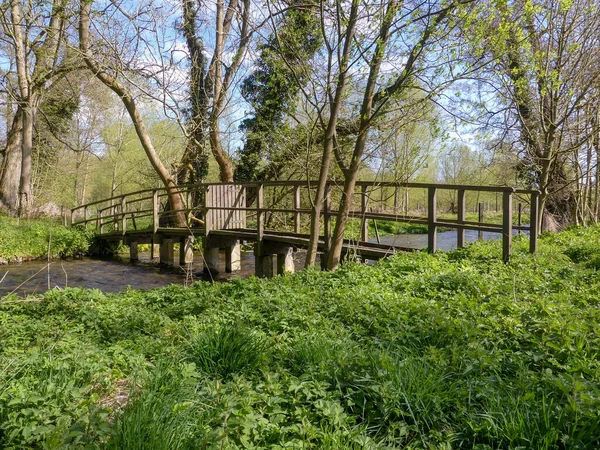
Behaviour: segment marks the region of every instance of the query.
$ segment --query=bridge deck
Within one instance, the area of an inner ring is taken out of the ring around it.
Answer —
[[[165,239],[182,240],[193,234],[196,238],[205,236],[204,228],[166,228],[160,227],[154,235],[153,229],[129,230],[124,234],[118,231],[100,234],[99,238],[109,241],[122,241],[126,244],[133,242],[140,244],[147,243],[160,243]],[[345,239],[343,247],[345,251],[352,252],[366,259],[380,259],[401,251],[413,251],[417,249],[388,245],[365,241]],[[305,234],[281,231],[266,231],[263,236],[263,241],[268,248],[287,246],[298,248],[307,248],[309,241],[309,236]],[[218,246],[219,241],[227,242],[232,241],[257,242],[256,230],[245,228],[238,229],[218,230],[211,230],[207,238]],[[321,236],[317,248],[322,252],[326,250],[325,238]]]

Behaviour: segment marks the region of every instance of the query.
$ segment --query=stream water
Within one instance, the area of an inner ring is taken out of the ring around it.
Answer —
[[[46,261],[35,261],[0,267],[0,297],[13,293],[22,296],[42,293],[49,289],[72,287],[99,289],[104,292],[120,292],[130,287],[136,289],[148,289],[166,286],[174,283],[183,284],[190,281],[181,267],[164,267],[151,262],[149,253],[140,253],[140,262],[132,263],[125,257],[110,259],[94,259],[88,258],[60,261],[51,261],[49,267]],[[202,255],[196,255],[192,269],[193,280],[226,281],[234,277],[247,277],[254,274],[254,257],[252,252],[242,252],[242,270],[232,274],[224,273],[224,257],[221,258],[221,266],[218,274],[212,275],[203,272]],[[427,247],[427,235],[419,234],[381,236],[381,243],[420,249]],[[449,250],[456,248],[456,231],[438,232],[438,249]],[[304,253],[299,251],[296,255],[296,269],[301,270],[304,262]],[[466,231],[466,239],[471,242],[477,240],[477,231]],[[497,233],[484,233],[484,239],[497,239],[502,236]]]

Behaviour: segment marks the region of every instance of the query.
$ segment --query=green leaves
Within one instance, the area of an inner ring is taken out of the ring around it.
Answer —
[[[542,235],[539,254],[529,256],[527,239],[517,239],[510,265],[498,260],[499,243],[481,242],[457,252],[400,254],[371,266],[348,263],[334,274],[310,270],[269,280],[252,278],[223,284],[198,283],[189,288],[178,286],[144,292],[128,291],[116,296],[76,289],[48,292],[41,302],[0,304],[0,447],[101,448],[257,449],[510,448],[597,448],[600,444],[599,414],[600,280],[594,265],[600,227]]]

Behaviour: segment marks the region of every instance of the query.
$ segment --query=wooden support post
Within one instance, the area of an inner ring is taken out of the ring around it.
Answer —
[[[204,254],[204,271],[212,273],[218,273],[219,269],[219,264],[220,252],[219,248],[208,248],[210,249],[205,249]]]
[[[174,265],[174,243],[172,239],[163,239],[160,245],[160,263],[166,265]]]
[[[265,223],[263,207],[264,209],[264,189],[263,184],[258,184],[257,188],[256,205],[257,229],[257,240],[255,248],[255,253],[257,257],[263,257],[264,226]]]
[[[210,206],[211,206],[209,199],[210,191],[210,186],[205,186],[203,203],[204,225],[204,236],[207,238],[211,230],[212,225],[211,220]],[[206,243],[206,238],[205,241]]]
[[[194,256],[193,252],[194,236],[188,236],[180,241],[179,264],[182,266],[193,263]]]
[[[139,260],[138,245],[138,243],[134,241],[129,243],[130,257],[130,262],[135,262]]]
[[[293,256],[293,247],[288,247],[285,252],[277,254],[277,274],[281,275],[287,273],[293,274],[295,271],[295,266]]]
[[[538,248],[539,220],[539,192],[535,192],[531,194],[530,217],[530,228],[529,232],[530,246],[530,253],[536,253]]]
[[[465,189],[458,189],[458,217],[457,217],[459,225],[464,225],[466,209],[465,201],[466,193]],[[465,228],[457,228],[457,247],[462,249],[465,245]]]
[[[151,245],[151,260],[154,260],[152,261],[159,259],[160,249],[160,244],[156,243],[153,242]]]
[[[366,218],[368,199],[368,185],[363,185],[361,189],[361,224],[360,241],[368,241],[368,221]]]
[[[522,205],[519,201],[518,206],[518,219],[517,217],[519,227],[518,234],[521,235],[522,233],[521,228],[520,230],[521,225],[522,213]]]
[[[127,207],[126,198],[124,195],[121,199],[121,232],[124,236],[126,234],[127,226],[126,209]]]
[[[241,270],[241,246],[239,241],[236,241],[234,244],[225,248],[225,272],[229,273]]]
[[[274,255],[268,254],[270,255],[264,255],[255,263],[260,264],[261,268],[261,275],[256,275],[265,278],[271,278],[275,275],[276,271],[274,270],[274,266],[275,260]]]
[[[105,211],[101,211],[100,214],[100,234],[103,234],[104,232],[104,223],[103,216]]]
[[[157,241],[157,232],[159,224],[159,208],[158,191],[154,189],[152,199],[152,228],[153,230],[152,235],[151,258],[153,261],[157,258],[160,252],[160,247]]]
[[[504,262],[508,262],[510,258],[512,247],[512,234],[513,230],[512,219],[512,197],[513,193],[510,191],[504,191],[503,194],[503,211],[502,215],[503,219],[503,251],[502,258]]]
[[[300,233],[301,225],[301,215],[299,211],[301,203],[300,186],[294,186],[294,211],[295,209],[294,218],[294,227],[295,233]]]
[[[478,222],[481,223],[483,222],[484,217],[483,213],[484,203],[482,202],[481,201],[478,205]],[[478,240],[483,240],[483,233],[482,231],[478,231]]]
[[[154,189],[153,194],[153,204],[152,208],[153,208],[152,212],[153,212],[152,218],[153,222],[153,234],[156,234],[159,226],[159,208],[158,191]]]
[[[435,253],[437,249],[437,228],[436,224],[437,216],[437,195],[435,187],[429,187],[428,190],[428,251],[431,253]]]

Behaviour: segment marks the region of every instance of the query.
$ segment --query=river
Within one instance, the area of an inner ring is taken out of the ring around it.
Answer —
[[[254,274],[254,258],[252,252],[242,252],[242,271],[231,274],[225,273],[222,259],[219,274],[213,275],[203,273],[203,263],[201,254],[196,254],[191,272],[191,279],[181,267],[164,267],[150,262],[150,253],[140,253],[140,262],[130,263],[127,257],[119,257],[111,259],[95,259],[87,258],[51,261],[49,267],[45,261],[35,261],[12,265],[0,266],[0,297],[13,293],[22,296],[40,294],[49,289],[58,289],[66,287],[78,287],[96,289],[109,293],[121,292],[129,287],[136,289],[148,289],[162,287],[175,283],[180,284],[188,283],[192,280],[226,281],[234,277],[246,277]],[[427,248],[427,234],[407,234],[392,236],[381,236],[381,243],[419,249]],[[451,250],[456,248],[456,231],[438,232],[437,242],[439,250]],[[304,262],[304,253],[299,251],[296,255],[296,269],[301,270]],[[477,231],[466,231],[466,239],[471,242],[477,240]],[[484,239],[497,239],[502,236],[497,233],[484,233]]]

